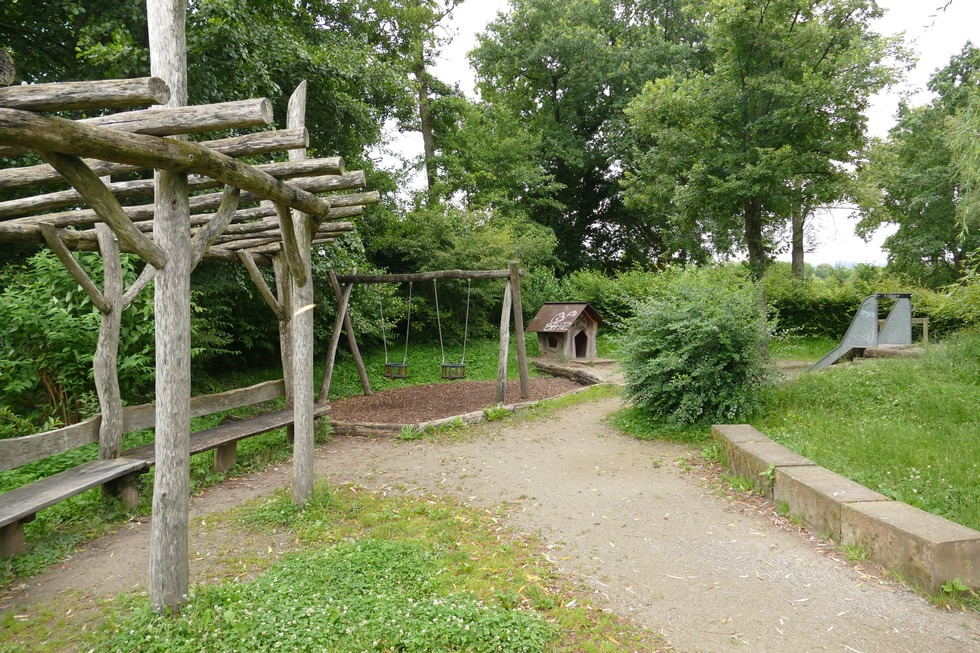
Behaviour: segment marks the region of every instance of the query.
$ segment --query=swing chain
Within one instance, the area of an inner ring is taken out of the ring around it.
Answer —
[[[437,280],[433,279],[434,298],[437,318],[437,327],[439,338],[442,361],[442,365],[445,366],[446,362],[443,338],[441,327],[441,321],[439,303],[438,297]]]
[[[407,357],[409,342],[410,326],[411,316],[412,300],[413,282],[409,282],[408,311],[407,310],[406,326],[405,345],[403,359],[403,365],[407,365]]]

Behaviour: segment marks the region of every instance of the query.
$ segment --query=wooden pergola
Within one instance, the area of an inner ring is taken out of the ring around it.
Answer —
[[[312,246],[326,244],[353,228],[348,220],[379,199],[377,192],[325,195],[364,187],[364,172],[345,172],[342,158],[306,159],[308,138],[304,123],[307,85],[303,82],[289,100],[287,128],[203,142],[185,141],[186,134],[272,125],[271,103],[265,99],[186,107],[185,0],[147,0],[152,78],[12,86],[14,65],[0,49],[0,157],[37,151],[48,164],[0,170],[0,189],[23,188],[64,179],[72,188],[0,203],[0,243],[31,243],[50,247],[98,308],[102,318],[94,366],[101,413],[99,432],[100,459],[117,458],[125,425],[116,369],[121,314],[150,280],[154,281],[156,360],[155,478],[153,500],[149,589],[151,602],[160,610],[179,607],[188,592],[188,542],[190,398],[190,272],[202,259],[242,264],[279,320],[286,391],[292,409],[294,460],[293,500],[301,504],[312,496],[314,423]],[[72,251],[100,251],[105,273],[101,289],[79,266]],[[137,281],[125,289],[119,252],[136,253],[146,264]],[[251,166],[238,157],[288,150],[288,162]],[[46,114],[77,109],[123,111],[85,120],[70,120]],[[154,169],[154,180],[111,182],[112,175]],[[262,266],[275,270],[276,293],[269,288],[259,270]],[[122,206],[120,198],[154,197],[151,204]],[[151,104],[161,108],[128,110]],[[189,196],[189,191],[214,191]]]

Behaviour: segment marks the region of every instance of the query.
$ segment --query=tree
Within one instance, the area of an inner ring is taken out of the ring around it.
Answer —
[[[711,250],[724,253],[746,251],[754,274],[760,277],[774,248],[774,236],[792,215],[805,216],[807,206],[832,203],[845,195],[847,175],[844,167],[864,145],[866,119],[862,114],[872,95],[894,79],[894,70],[884,63],[888,55],[899,55],[894,41],[875,34],[869,24],[882,13],[875,3],[864,0],[772,0],[763,4],[747,0],[708,0],[700,5],[711,66],[685,75],[677,74],[648,83],[642,94],[631,103],[628,113],[637,151],[633,167],[627,173],[626,204],[670,226],[672,249]]]
[[[929,104],[913,108],[904,103],[899,106],[898,121],[886,140],[876,143],[858,172],[862,191],[858,198],[860,221],[858,225],[859,234],[866,237],[886,225],[897,225],[897,231],[886,239],[883,246],[889,252],[889,266],[931,285],[946,284],[962,275],[967,254],[980,246],[980,234],[963,228],[974,221],[970,208],[976,176],[971,173],[969,149],[975,138],[968,126],[980,83],[980,50],[968,43],[947,65],[932,76],[927,86],[936,96]]]
[[[697,35],[690,32],[691,23],[680,14],[681,1],[628,0],[512,0],[509,15],[498,17],[479,38],[479,45],[471,55],[483,100],[525,125],[528,134],[539,143],[530,161],[555,183],[547,192],[551,201],[540,201],[529,211],[534,220],[553,229],[559,241],[558,254],[568,271],[590,265],[608,268],[658,256],[662,235],[622,204],[619,185],[626,155],[624,109],[646,81],[687,65],[697,52]]]

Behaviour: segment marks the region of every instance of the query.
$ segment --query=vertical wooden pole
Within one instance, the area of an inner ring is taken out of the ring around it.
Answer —
[[[320,404],[328,402],[329,391],[332,379],[332,375],[336,359],[336,355],[339,344],[341,331],[348,316],[347,312],[353,284],[348,284],[344,289],[341,297],[338,301],[338,312],[336,317],[331,339],[329,346],[324,375],[318,399]]]
[[[520,281],[520,273],[518,261],[510,261],[508,267],[510,274],[510,285],[512,289],[513,307],[514,329],[520,378],[520,393],[521,399],[528,399],[530,395],[530,384],[527,363],[526,345],[524,331]]]
[[[509,345],[510,329],[509,329],[512,298],[512,293],[511,284],[508,282],[505,286],[503,305],[500,322],[500,336],[498,366],[497,389],[496,397],[498,403],[504,403],[506,396],[507,370],[509,350]]]
[[[95,384],[100,405],[101,418],[99,440],[99,457],[104,460],[118,457],[124,428],[122,403],[117,370],[118,351],[120,339],[123,287],[123,276],[119,248],[112,230],[105,223],[97,223],[95,228],[103,261],[104,278],[103,296],[110,307],[109,313],[102,313],[98,341],[93,363]]]
[[[363,392],[365,396],[371,396],[373,393],[365,366],[357,344],[356,337],[349,311],[348,310],[344,320],[344,326],[347,336],[348,344],[354,360],[362,385]],[[330,282],[338,302],[341,300],[341,288],[335,273],[331,268],[328,272]],[[356,267],[352,272],[356,275]],[[326,401],[325,397],[320,401]]]
[[[280,347],[286,404],[289,409],[293,409],[293,375],[292,326],[293,303],[287,263],[283,254],[279,253],[273,256],[273,265],[276,282],[276,288],[278,301],[282,309],[284,317],[279,323],[279,331]],[[294,443],[295,435],[294,428],[291,423],[287,428],[287,439],[290,444]]]
[[[314,449],[313,309],[314,301],[311,262],[311,220],[309,216],[292,210],[292,216],[297,243],[305,275],[302,285],[294,276],[290,275],[291,292],[293,300],[292,327],[293,377],[293,408],[294,422],[292,498],[295,504],[304,504],[312,497],[313,485]],[[287,128],[305,127],[306,97],[307,86],[305,80],[297,88],[289,100],[287,112]],[[306,159],[306,150],[290,150],[289,157],[291,161]]]
[[[150,602],[158,611],[177,610],[188,594],[188,572],[190,381],[190,226],[186,174],[159,171],[155,173],[155,205],[154,240],[168,255],[167,265],[155,275],[156,393],[156,466],[152,509],[149,578]],[[172,91],[168,107],[185,106],[187,97],[185,21],[186,0],[147,0],[151,74],[164,80]]]

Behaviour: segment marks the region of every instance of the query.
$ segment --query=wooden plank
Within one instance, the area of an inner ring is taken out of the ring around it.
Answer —
[[[146,468],[145,461],[137,459],[117,458],[112,460],[101,460],[91,461],[13,490],[0,494],[0,526],[27,518],[41,510],[68,498],[117,478]]]
[[[14,438],[0,440],[0,472],[10,470],[25,464],[58,454],[98,441],[101,415],[95,415],[81,422],[51,431]]]
[[[255,193],[259,197],[278,202],[312,215],[326,215],[329,210],[329,202],[278,180],[248,165],[195,143],[94,127],[64,119],[9,109],[0,109],[0,142],[45,151],[77,156],[84,155],[115,162],[174,172],[203,174],[227,184]]]
[[[139,106],[164,104],[170,99],[170,90],[161,79],[153,77],[142,78],[19,85],[0,89],[0,106],[31,111],[51,112],[86,109],[119,109]]]
[[[266,131],[221,139],[200,142],[199,144],[220,153],[233,157],[263,154],[308,146],[308,131],[303,129]],[[17,188],[59,181],[61,177],[59,173],[47,164],[0,170],[0,189]],[[99,176],[108,176],[128,173],[146,169],[140,166],[121,164],[93,159],[83,159],[87,166]]]
[[[190,413],[192,418],[241,407],[283,397],[285,393],[284,382],[280,380],[272,380],[247,387],[214,394],[190,397]],[[125,423],[126,433],[155,427],[155,404],[145,404],[138,406],[125,408]]]
[[[288,426],[294,422],[293,410],[289,408],[239,420],[230,421],[205,430],[195,432],[190,434],[190,455],[204,452],[226,444]],[[124,451],[123,457],[140,460],[151,466],[156,464],[156,451],[152,443]],[[329,413],[330,407],[326,404],[316,404],[313,413],[314,417]]]

